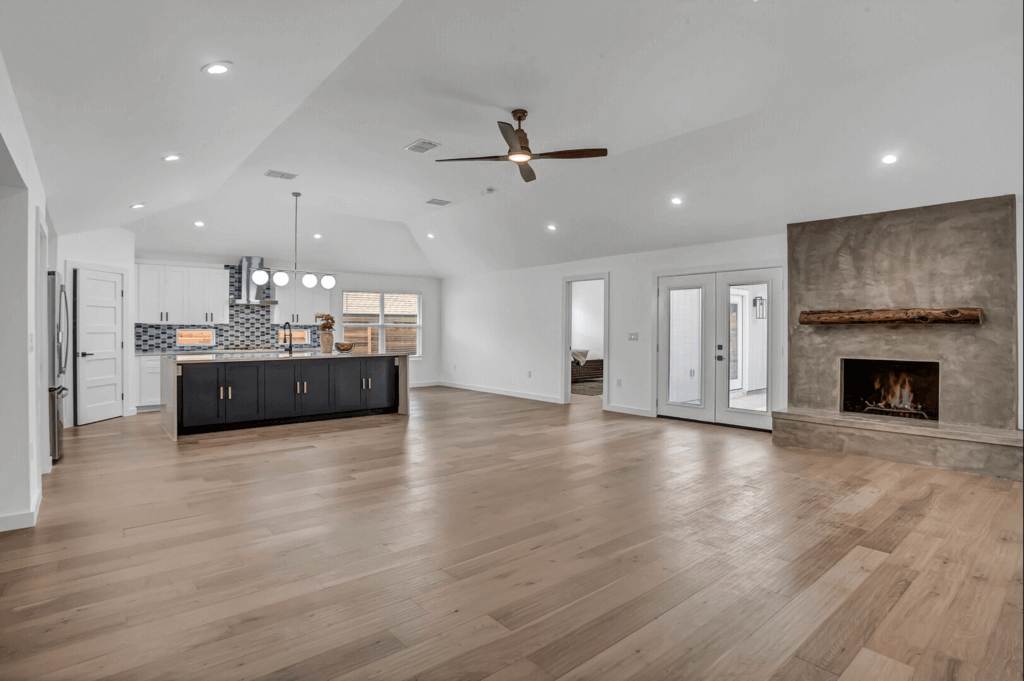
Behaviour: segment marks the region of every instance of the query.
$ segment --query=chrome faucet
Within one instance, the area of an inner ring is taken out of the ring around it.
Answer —
[[[293,355],[292,330],[290,322],[285,322],[283,325],[287,334],[288,342],[288,355]]]

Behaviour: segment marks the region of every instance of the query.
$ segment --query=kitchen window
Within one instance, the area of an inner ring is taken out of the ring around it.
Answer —
[[[353,352],[401,352],[416,357],[420,356],[420,340],[422,324],[420,295],[408,293],[385,293],[345,291],[343,295],[342,316],[342,327],[344,341],[354,343]]]

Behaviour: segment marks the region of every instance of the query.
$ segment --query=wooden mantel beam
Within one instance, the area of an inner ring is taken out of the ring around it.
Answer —
[[[886,325],[937,324],[958,324],[981,325],[983,321],[983,309],[975,307],[957,307],[953,308],[924,309],[920,308],[882,309],[825,310],[801,311],[798,322],[802,325],[861,325],[865,324]]]

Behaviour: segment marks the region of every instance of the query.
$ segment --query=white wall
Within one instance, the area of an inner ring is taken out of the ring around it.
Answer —
[[[572,308],[571,319],[571,335],[570,344],[573,349],[589,349],[588,359],[602,359],[604,355],[604,280],[590,280],[572,282],[571,299]]]
[[[133,332],[136,315],[135,252],[135,234],[123,228],[113,227],[57,236],[56,270],[62,272],[69,298],[69,305],[72,304],[72,268],[68,262],[80,265],[111,266],[125,270],[123,314],[127,323],[124,345],[122,374],[124,378],[125,415],[136,414],[134,399],[137,378],[134,354],[134,336]],[[69,358],[67,373],[64,383],[69,392],[64,404],[66,427],[73,426],[73,358]]]
[[[0,315],[8,332],[0,336],[0,532],[34,525],[42,494],[40,461],[49,448],[47,431],[43,426],[48,415],[39,405],[45,403],[46,383],[39,385],[40,366],[46,363],[45,340],[37,337],[40,316],[45,315],[45,306],[39,310],[37,291],[41,281],[45,287],[45,271],[39,271],[36,254],[37,238],[36,214],[45,215],[45,195],[34,156],[2,55],[0,55],[0,211],[0,281],[4,295],[0,297]],[[47,229],[45,220],[40,219],[41,228]]]
[[[335,330],[336,340],[342,340],[341,325],[342,295],[344,291],[360,291],[394,293],[417,293],[421,295],[421,314],[422,324],[420,345],[422,358],[410,360],[410,387],[436,385],[441,382],[441,353],[442,349],[441,332],[442,325],[441,280],[430,277],[410,277],[390,275],[356,274],[341,273],[336,275],[338,280],[337,286],[332,290],[331,308],[338,325]]]
[[[653,414],[652,367],[656,359],[653,338],[657,322],[655,276],[743,268],[786,262],[786,240],[783,234],[759,238],[602,258],[516,270],[475,274],[442,281],[442,306],[444,313],[442,381],[450,385],[556,402],[561,401],[562,276],[606,271],[610,272],[610,342],[604,353],[610,370],[608,409],[632,413]],[[630,332],[639,332],[638,342],[626,340]],[[781,382],[785,384],[785,367],[781,367]]]

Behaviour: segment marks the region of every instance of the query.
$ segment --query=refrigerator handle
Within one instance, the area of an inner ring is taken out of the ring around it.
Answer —
[[[68,352],[70,344],[69,331],[58,321],[58,325],[63,344],[64,355],[60,373],[65,375],[67,366]],[[66,324],[70,327],[70,321],[67,296],[65,287],[62,284],[60,291],[63,304],[64,319]]]

